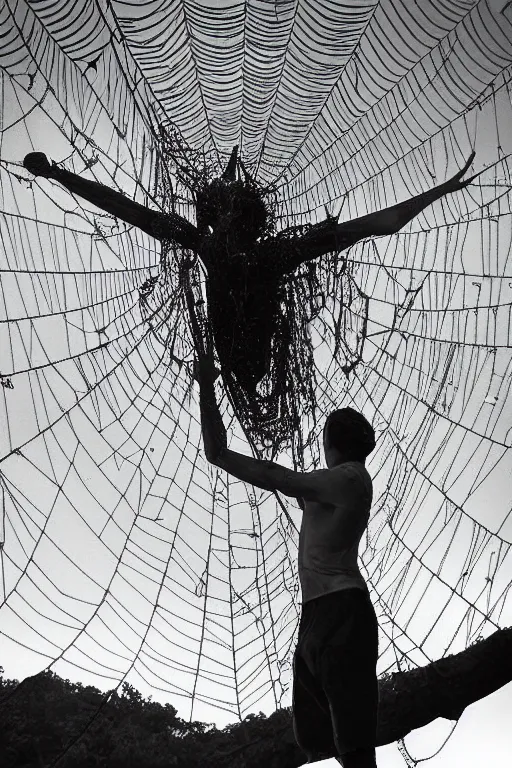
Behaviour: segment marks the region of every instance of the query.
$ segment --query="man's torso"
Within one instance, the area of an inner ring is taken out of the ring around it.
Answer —
[[[334,591],[355,587],[367,590],[366,583],[361,574],[357,563],[359,543],[368,523],[372,497],[372,486],[371,479],[363,464],[358,462],[349,462],[343,465],[346,477],[339,501],[336,505],[329,505],[317,502],[305,501],[299,540],[299,576],[301,584],[303,603]],[[329,482],[329,474],[326,472],[326,481]]]

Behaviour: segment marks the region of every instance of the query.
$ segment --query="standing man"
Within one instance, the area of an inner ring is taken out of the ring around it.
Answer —
[[[375,752],[378,705],[378,686],[376,672],[378,653],[378,624],[367,586],[357,565],[359,543],[368,523],[372,499],[372,481],[365,467],[365,459],[375,447],[374,429],[362,415],[350,408],[333,411],[326,420],[323,437],[327,468],[306,473],[296,472],[270,461],[263,461],[228,450],[225,430],[215,397],[214,384],[216,374],[211,353],[204,351],[190,293],[188,303],[197,353],[197,377],[199,381],[202,431],[206,459],[241,480],[261,488],[297,498],[303,511],[299,542],[299,572],[303,602],[298,641],[294,659],[293,715],[295,738],[310,762],[336,755],[343,768],[376,768]]]

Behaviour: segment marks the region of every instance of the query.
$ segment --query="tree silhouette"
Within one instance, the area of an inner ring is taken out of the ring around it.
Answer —
[[[20,684],[13,680],[5,680],[0,666],[0,750],[5,768],[49,768],[64,750],[68,750],[58,765],[64,768],[85,768],[89,766],[153,768],[168,768],[175,765],[185,768],[207,765],[213,768],[258,768],[264,763],[268,768],[296,768],[304,763],[305,758],[295,742],[289,708],[278,710],[269,716],[250,714],[243,722],[230,725],[221,730],[198,722],[187,723],[179,718],[174,707],[147,700],[132,686],[124,682],[122,695],[114,693],[104,702],[105,696],[96,688],[63,680],[50,671],[28,678]],[[413,730],[424,726],[440,717],[456,721],[468,706],[490,695],[512,681],[512,628],[504,628],[475,643],[460,653],[445,657],[426,666],[381,677],[379,681],[380,700],[377,745],[381,746],[402,739]],[[86,727],[101,705],[101,714]]]

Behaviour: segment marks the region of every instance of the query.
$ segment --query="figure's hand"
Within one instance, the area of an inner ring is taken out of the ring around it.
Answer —
[[[26,155],[23,162],[24,167],[30,172],[36,176],[42,176],[48,179],[52,174],[52,166],[49,162],[47,157],[44,153],[38,152],[33,152]]]
[[[473,162],[476,153],[473,151],[469,157],[463,168],[443,185],[447,193],[454,192],[463,189],[469,185],[482,171],[464,180],[462,178]]]

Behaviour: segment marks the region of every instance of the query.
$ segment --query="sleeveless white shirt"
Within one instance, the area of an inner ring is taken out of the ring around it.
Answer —
[[[358,551],[360,541],[369,521],[373,490],[371,478],[364,465],[359,462],[347,462],[336,467],[337,477],[336,482],[339,489],[339,503],[332,505],[317,502],[305,501],[299,538],[298,569],[302,592],[302,603],[332,592],[354,587],[369,591],[358,566]],[[329,473],[326,472],[326,482],[329,482]]]

